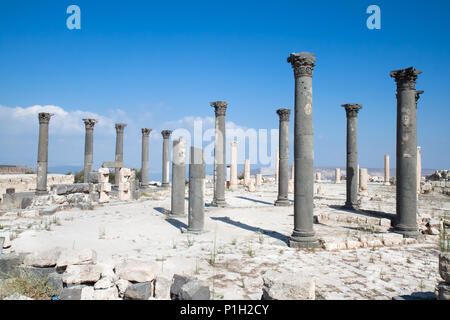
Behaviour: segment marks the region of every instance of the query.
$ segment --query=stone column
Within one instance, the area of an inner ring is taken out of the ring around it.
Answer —
[[[388,154],[386,154],[384,158],[384,185],[390,185],[390,158]]]
[[[303,52],[301,53],[292,53],[287,60],[292,66],[294,71],[295,85],[295,109],[294,132],[294,160],[295,164],[294,193],[294,229],[288,243],[292,247],[318,247],[318,243],[313,226],[313,207],[314,185],[314,167],[313,163],[314,157],[313,141],[312,96],[312,75],[315,64],[315,55]]]
[[[368,189],[368,169],[364,168],[361,168],[360,171],[360,179],[359,177],[360,185],[360,191],[364,191]]]
[[[320,182],[321,180],[321,172],[316,172],[316,179],[315,177],[316,182]]]
[[[237,188],[238,183],[237,168],[237,143],[238,142],[234,141],[230,143],[231,148],[230,149],[230,163],[231,161],[230,170],[230,189],[232,190],[236,190]]]
[[[335,183],[337,184],[341,183],[341,172],[340,168],[336,168],[335,171]]]
[[[38,113],[39,125],[39,137],[38,148],[37,171],[37,181],[36,194],[47,194],[47,180],[48,158],[48,141],[49,123],[50,119],[53,114],[47,113]]]
[[[93,167],[93,133],[95,124],[99,121],[95,119],[81,119],[84,121],[85,127],[85,144],[84,167],[84,182],[87,183],[89,178],[89,173],[92,171]]]
[[[250,175],[250,160],[246,159],[244,163],[244,186],[248,186],[250,183],[251,178]]]
[[[161,187],[168,187],[170,186],[169,179],[169,138],[172,132],[171,130],[163,130],[161,133],[163,137],[163,144],[162,165],[162,182]]]
[[[145,188],[146,187],[148,187],[149,183],[148,173],[149,171],[149,136],[152,130],[153,129],[146,128],[142,128],[142,145],[141,166],[141,186]]]
[[[279,181],[279,163],[280,159],[279,148],[277,148],[276,151],[276,155],[275,172],[275,181],[278,185]]]
[[[262,174],[256,174],[255,179],[255,185],[257,186],[261,186],[262,184]]]
[[[346,179],[346,200],[345,207],[348,209],[357,209],[358,193],[359,168],[358,163],[357,133],[357,116],[359,111],[363,106],[359,104],[345,104],[341,105],[346,109],[347,124],[347,141],[346,145],[347,150]]]
[[[289,177],[289,125],[290,109],[278,109],[277,113],[279,116],[279,140],[278,181],[278,197],[275,203],[276,206],[289,206],[290,204],[288,199]]]
[[[116,144],[115,157],[115,161],[118,161],[123,162],[123,139],[124,129],[127,125],[128,124],[121,123],[117,123],[115,124],[116,132]],[[115,184],[119,186],[119,168],[115,168]]]
[[[420,194],[421,192],[421,148],[419,145],[417,148],[417,193]]]
[[[172,154],[173,158],[172,163],[172,179],[171,202],[171,215],[185,215],[185,193],[186,171],[186,140],[181,138],[173,140],[173,145]]]
[[[204,202],[205,180],[205,166],[203,150],[195,147],[191,147],[190,152],[189,177],[189,202],[188,225],[188,232],[193,233],[202,233],[204,230]]]
[[[395,79],[397,86],[397,132],[396,155],[396,217],[394,225],[394,231],[402,234],[407,237],[418,237],[418,233],[416,217],[417,213],[417,111],[415,83],[418,75],[422,72],[411,67],[411,68],[393,71],[389,75]]]
[[[210,104],[215,110],[216,122],[215,123],[214,165],[214,193],[213,200],[211,204],[212,206],[223,207],[227,205],[225,199],[225,181],[226,167],[225,163],[226,147],[225,115],[226,115],[227,102],[223,101],[210,102]]]
[[[296,165],[292,164],[291,169],[291,180],[294,180],[295,174],[295,166]]]

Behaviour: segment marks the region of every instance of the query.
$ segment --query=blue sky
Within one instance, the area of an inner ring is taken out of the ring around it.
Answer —
[[[173,122],[186,124],[191,117],[214,117],[209,101],[228,100],[227,120],[240,127],[269,129],[278,127],[277,109],[281,107],[293,108],[294,81],[292,68],[285,60],[291,52],[309,51],[316,54],[316,66],[313,79],[315,166],[345,166],[345,110],[339,105],[351,102],[364,104],[359,116],[359,161],[361,167],[382,167],[384,154],[391,154],[391,167],[395,167],[395,135],[396,115],[395,82],[388,74],[392,70],[413,66],[423,71],[417,82],[417,89],[424,90],[418,109],[418,143],[422,148],[422,168],[445,169],[450,163],[449,135],[450,29],[447,19],[450,8],[450,1],[367,1],[359,0],[335,1],[158,1],[16,1],[0,2],[0,141],[0,163],[35,166],[37,150],[37,115],[18,121],[18,106],[23,116],[33,106],[57,106],[65,113],[65,124],[51,122],[49,156],[49,165],[83,165],[84,138],[81,117],[89,113],[106,119],[103,127],[96,128],[94,159],[97,165],[102,161],[114,159],[114,138],[113,121],[129,122],[125,135],[125,161],[131,167],[140,167],[140,127],[154,128],[150,151],[151,172],[160,170],[161,158],[160,131]],[[66,7],[76,3],[81,9],[81,30],[69,30],[66,26]],[[381,7],[381,30],[368,30],[366,8],[373,3]]]

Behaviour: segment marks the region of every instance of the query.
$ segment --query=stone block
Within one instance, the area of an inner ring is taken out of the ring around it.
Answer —
[[[297,274],[295,278],[291,275],[270,270],[263,275],[263,291],[262,300],[315,300],[315,281],[308,277],[303,277]]]
[[[153,286],[152,282],[148,282],[136,283],[129,286],[128,287],[125,292],[124,296],[126,299],[135,300],[147,300],[152,296]]]
[[[57,247],[49,250],[41,251],[36,251],[26,256],[24,260],[24,264],[28,266],[39,267],[52,267],[56,266],[57,262],[58,259],[61,253],[62,249]]]
[[[133,260],[129,259],[118,266],[116,271],[120,278],[123,279],[134,282],[146,282],[153,281],[155,278],[158,270],[158,266],[152,262]]]
[[[0,254],[0,279],[7,279],[10,273],[17,271],[19,266],[22,264],[23,260],[24,257],[19,255],[13,254]]]
[[[450,253],[446,252],[448,253],[440,253],[439,258],[439,272],[443,280],[448,284],[450,284]]]
[[[67,249],[62,251],[57,260],[57,267],[64,267],[70,265],[95,264],[97,259],[97,253],[93,250],[89,249],[77,250]]]
[[[97,265],[69,265],[66,269],[63,275],[63,282],[67,284],[77,284],[90,283],[94,284],[100,279],[101,275],[102,268]]]
[[[209,287],[201,281],[197,280],[191,280],[186,283],[180,288],[179,297],[180,300],[210,300],[210,296],[211,296]]]
[[[437,300],[450,300],[450,284],[449,284],[445,282],[440,282],[436,287],[435,293],[436,295]]]

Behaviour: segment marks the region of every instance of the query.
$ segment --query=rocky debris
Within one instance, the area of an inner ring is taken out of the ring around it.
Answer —
[[[450,170],[438,170],[431,174],[432,175],[427,175],[425,178],[426,181],[435,181],[450,180]]]
[[[38,252],[34,252],[26,256],[24,260],[24,264],[27,266],[40,267],[40,268],[47,267],[52,267],[56,266],[57,262],[58,259],[62,251],[62,249],[57,247],[52,249]]]
[[[0,238],[3,238],[3,243],[1,247],[0,248],[0,253],[2,248],[5,249],[6,249],[11,247],[10,234],[9,232],[2,232],[4,233],[0,233]]]
[[[55,272],[49,274],[47,280],[46,285],[52,289],[58,294],[56,295],[60,295],[63,289],[63,275]]]
[[[153,281],[155,278],[158,270],[158,266],[155,263],[135,260],[127,260],[118,266],[116,271],[120,278],[133,282],[144,282]]]
[[[141,282],[143,283],[138,283],[132,284],[127,288],[124,294],[125,299],[136,300],[147,300],[154,295],[152,293],[153,286],[152,282]]]
[[[89,191],[89,183],[76,183],[72,184],[62,184],[56,185],[51,189],[55,191],[58,196],[59,195],[63,195],[77,193],[88,193]]]
[[[121,279],[120,279],[116,281],[115,284],[117,287],[119,291],[119,295],[122,296],[123,296],[127,288],[133,284],[127,280]]]
[[[93,293],[93,300],[117,300],[118,298],[119,293],[117,288],[116,286],[112,286],[112,287],[106,289],[94,290]]]
[[[174,274],[173,281],[170,290],[170,295],[172,300],[210,300],[210,292],[209,287],[202,282],[195,278]]]
[[[264,281],[262,300],[315,300],[315,281],[309,278],[305,279],[297,275],[293,278],[291,274],[285,274],[274,271],[268,271],[263,276],[263,283]]]
[[[92,283],[96,283],[100,279],[102,270],[101,266],[95,265],[68,265],[63,275],[63,282],[67,284],[75,284]]]
[[[439,272],[443,280],[448,284],[450,284],[450,252],[446,252],[448,253],[440,253],[439,258]]]
[[[8,274],[16,270],[23,263],[24,257],[20,255],[12,254],[0,254],[0,279],[6,279],[8,276]]]
[[[64,267],[70,265],[80,265],[95,264],[97,259],[97,255],[95,251],[90,249],[76,250],[71,249],[67,249],[62,251],[57,260],[56,267]]]
[[[445,282],[440,282],[436,287],[435,292],[436,298],[439,300],[450,300],[450,284],[449,284]]]
[[[115,282],[113,278],[109,276],[105,277],[104,277],[97,281],[94,286],[94,289],[98,290],[101,289],[107,289],[112,287],[115,286]]]
[[[53,205],[55,206],[52,206],[42,209],[40,213],[42,215],[51,215],[57,212],[59,208],[59,206],[57,205]]]
[[[170,292],[171,282],[167,279],[163,277],[159,276],[157,276],[155,280],[154,287],[154,295],[156,299],[166,300],[170,300]]]
[[[59,295],[59,300],[93,300],[94,296],[94,288],[90,286],[82,285],[78,286],[73,286],[68,288],[64,288],[61,292],[60,297]]]

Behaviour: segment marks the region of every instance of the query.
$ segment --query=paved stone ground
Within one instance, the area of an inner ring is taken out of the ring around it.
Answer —
[[[395,212],[395,187],[369,183],[369,190],[361,195],[362,209],[372,211],[355,213],[342,210],[339,206],[345,202],[345,184],[335,184],[323,182],[322,187],[324,193],[315,197],[315,213],[320,223],[314,225],[317,235],[328,249],[302,250],[289,248],[282,241],[291,234],[293,226],[293,207],[274,207],[277,187],[273,182],[265,184],[253,193],[246,192],[241,188],[235,192],[227,191],[226,195],[230,208],[206,208],[205,222],[208,232],[197,236],[181,233],[179,228],[187,225],[187,217],[168,219],[164,212],[170,208],[170,195],[168,191],[160,192],[159,201],[144,197],[138,201],[127,203],[115,202],[86,211],[75,209],[58,212],[54,216],[29,218],[19,217],[15,211],[0,216],[0,232],[13,231],[17,236],[12,242],[12,251],[23,252],[48,249],[57,246],[65,248],[90,248],[97,251],[100,262],[115,264],[124,259],[133,258],[158,262],[161,274],[171,278],[174,273],[193,275],[207,282],[213,291],[215,299],[260,299],[262,292],[262,274],[270,269],[291,273],[293,277],[310,277],[315,279],[317,297],[325,299],[390,299],[394,296],[433,291],[439,279],[438,268],[438,236],[426,236],[418,243],[406,243],[400,236],[389,231],[384,219]],[[419,198],[419,215],[438,216],[449,209],[449,196],[427,195]],[[212,198],[212,188],[207,188],[206,201],[210,202]],[[334,218],[328,220],[319,218],[328,215]]]

